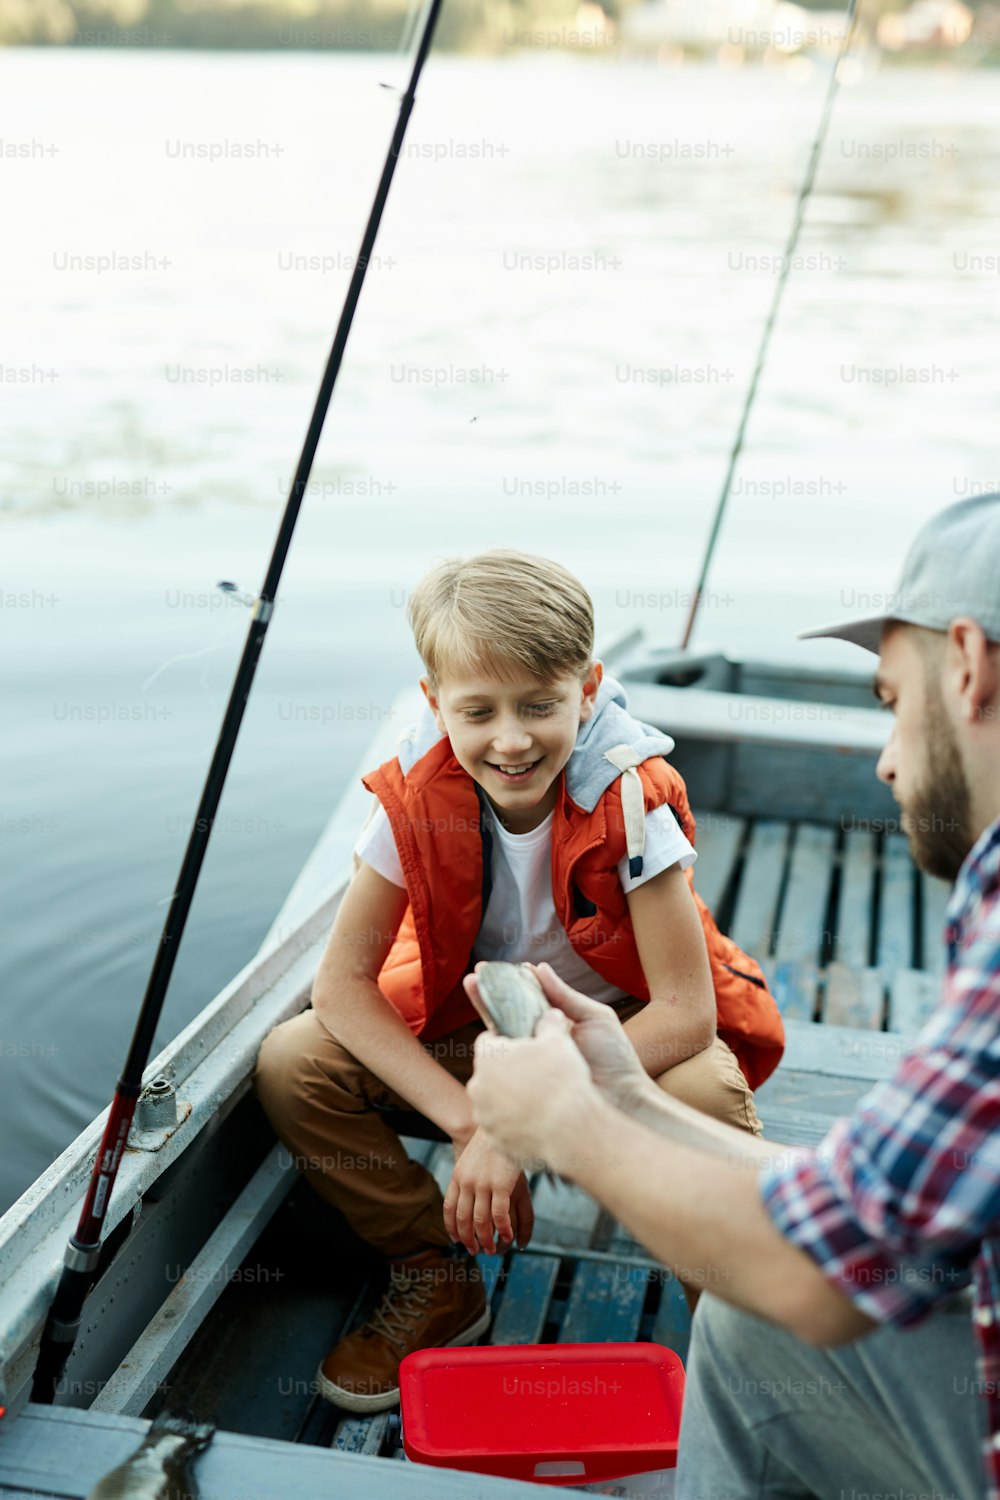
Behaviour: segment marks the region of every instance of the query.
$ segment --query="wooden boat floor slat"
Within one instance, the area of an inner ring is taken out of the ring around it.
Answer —
[[[811,1021],[816,1011],[820,963],[824,946],[824,930],[832,878],[835,837],[834,830],[800,823],[795,832],[787,883],[774,949],[774,959],[767,967],[775,997],[784,1016]]]
[[[936,1003],[940,986],[940,976],[912,969],[901,969],[892,974],[889,993],[889,1030],[905,1033],[914,1033],[920,1029],[929,1016]]]
[[[650,1274],[632,1267],[584,1262],[577,1265],[559,1337],[560,1342],[630,1342],[637,1338]]]
[[[878,966],[889,972],[913,966],[915,961],[915,869],[910,858],[906,838],[899,834],[893,834],[886,839],[883,848],[883,875],[879,919]]]
[[[753,825],[737,896],[731,934],[735,942],[752,957],[761,960],[769,957],[773,937],[778,924],[778,906],[791,830],[790,823],[761,819]]]
[[[839,962],[852,970],[862,970],[872,962],[874,954],[874,934],[872,928],[877,855],[876,838],[870,833],[859,830],[851,830],[846,833],[842,858],[839,915],[834,931],[834,951]]]
[[[866,967],[853,969],[840,962],[833,962],[828,966],[821,1018],[824,1024],[881,1030],[885,1008],[884,985],[881,971]]]
[[[769,818],[736,818],[695,810],[699,856],[694,872],[695,885],[726,932],[763,967],[782,1014],[788,1020],[820,1021],[830,1026],[912,1033],[922,1024],[933,1005],[944,958],[942,931],[948,888],[916,870],[902,835]]]
[[[695,842],[698,853],[695,869],[695,883],[700,895],[711,911],[716,912],[722,905],[736,870],[747,827],[747,820],[714,813],[696,813],[696,833]]]
[[[503,1288],[503,1295],[490,1332],[489,1343],[503,1345],[523,1345],[541,1342],[560,1269],[558,1257],[544,1255],[518,1256],[512,1257]]]

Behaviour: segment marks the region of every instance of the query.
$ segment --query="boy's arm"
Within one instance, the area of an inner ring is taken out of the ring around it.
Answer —
[[[313,988],[313,1005],[322,1024],[350,1053],[452,1138],[457,1162],[444,1202],[444,1224],[448,1233],[474,1254],[481,1248],[492,1254],[496,1247],[494,1228],[503,1240],[528,1244],[534,1222],[525,1175],[481,1136],[473,1121],[466,1088],[433,1059],[381,991],[377,979],[406,910],[407,892],[384,878],[362,861],[341,903]]]
[[[626,894],[640,962],[650,990],[650,1003],[626,1023],[624,1028],[648,1075],[655,1078],[709,1046],[716,1035],[716,1003],[703,928],[688,883],[678,863]]]
[[[407,891],[382,877],[362,861],[344,896],[313,984],[312,1001],[318,1017],[331,1035],[368,1068],[453,1139],[468,1139],[474,1129],[465,1088],[434,1060],[382,992],[376,982],[407,908]]]

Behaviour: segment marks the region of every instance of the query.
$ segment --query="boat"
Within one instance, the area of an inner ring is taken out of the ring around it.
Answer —
[[[142,1093],[103,1221],[100,1257],[77,1337],[50,1405],[30,1401],[40,1343],[109,1113],[92,1122],[0,1220],[0,1497],[81,1500],[134,1451],[157,1416],[182,1409],[217,1431],[196,1469],[202,1500],[260,1500],[364,1492],[374,1500],[516,1499],[546,1493],[547,1486],[406,1461],[394,1413],[361,1418],[338,1411],[319,1396],[313,1375],[326,1349],[365,1317],[381,1291],[370,1252],[300,1179],[289,1152],[275,1139],[250,1086],[259,1045],[272,1027],[306,1007],[334,917],[352,875],[352,848],[371,807],[359,775],[393,756],[397,726],[412,723],[423,701],[415,686],[401,693],[286,899],[257,955],[144,1070]],[[696,602],[680,648],[661,646],[638,629],[604,645],[600,659],[627,691],[633,714],[671,735],[698,825],[695,884],[721,927],[763,965],[786,1023],[784,1061],[755,1095],[768,1137],[792,1145],[813,1143],[876,1082],[889,1075],[934,1003],[943,964],[944,886],[916,871],[890,795],[873,774],[888,723],[873,707],[868,674],[798,669],[688,647]],[[592,1200],[565,1181],[534,1178],[535,1233],[527,1250],[479,1259],[494,1311],[487,1342],[509,1345],[653,1341],[686,1358],[691,1318],[681,1285]],[[436,11],[432,3],[366,234],[275,549],[253,620],[202,803],[215,810],[224,775],[215,760],[232,749],[352,315]],[[829,118],[838,70],[834,68],[697,585],[700,600]],[[392,1121],[444,1187],[451,1173],[451,1146],[427,1120],[404,1111]],[[194,891],[203,831],[192,835],[168,924]],[[590,1487],[617,1496],[637,1492],[614,1482]],[[645,1492],[669,1495],[669,1473]]]
[[[53,1406],[31,1404],[31,1379],[42,1330],[106,1116],[92,1122],[0,1221],[0,1402],[0,1496],[79,1497],[132,1452],[161,1408],[183,1406],[219,1429],[196,1469],[202,1500],[255,1500],[365,1493],[373,1500],[538,1496],[548,1487],[404,1462],[394,1414],[361,1419],[338,1411],[316,1395],[313,1372],[331,1342],[366,1315],[380,1290],[366,1249],[298,1177],[289,1154],[274,1138],[249,1085],[257,1049],[272,1026],[306,1006],[326,937],[351,874],[351,849],[371,804],[359,776],[393,754],[397,727],[413,721],[421,700],[416,686],[401,693],[285,901],[257,955],[151,1063],[110,1206],[98,1276]],[[763,964],[786,1022],[785,1060],[756,1094],[767,1137],[792,1144],[811,1144],[896,1064],[934,1002],[944,962],[942,930],[947,887],[914,868],[892,798],[874,770],[889,724],[873,703],[870,674],[810,669],[661,646],[637,629],[604,647],[604,666],[627,690],[631,711],[674,736],[673,762],[685,777],[698,824],[696,886],[726,931]],[[591,1200],[566,1182],[534,1181],[536,1231],[527,1251],[480,1259],[495,1311],[487,1342],[506,1344],[654,1340],[686,1357],[690,1318],[679,1284]],[[407,1115],[394,1121],[443,1185],[450,1172],[450,1148],[427,1121]]]

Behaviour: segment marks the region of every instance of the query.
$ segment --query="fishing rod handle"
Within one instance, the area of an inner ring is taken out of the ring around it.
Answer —
[[[74,1237],[68,1244],[54,1299],[41,1342],[31,1393],[32,1401],[51,1405],[57,1392],[60,1380],[79,1331],[83,1305],[94,1279],[100,1255],[100,1245],[80,1246]]]

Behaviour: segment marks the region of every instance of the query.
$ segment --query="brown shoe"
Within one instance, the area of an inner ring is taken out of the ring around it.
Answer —
[[[490,1313],[479,1269],[471,1258],[457,1259],[434,1247],[391,1264],[389,1285],[371,1319],[339,1342],[321,1364],[317,1377],[318,1391],[327,1400],[350,1411],[369,1413],[395,1407],[399,1402],[399,1364],[406,1355],[421,1348],[459,1346],[473,1343],[489,1326]]]

